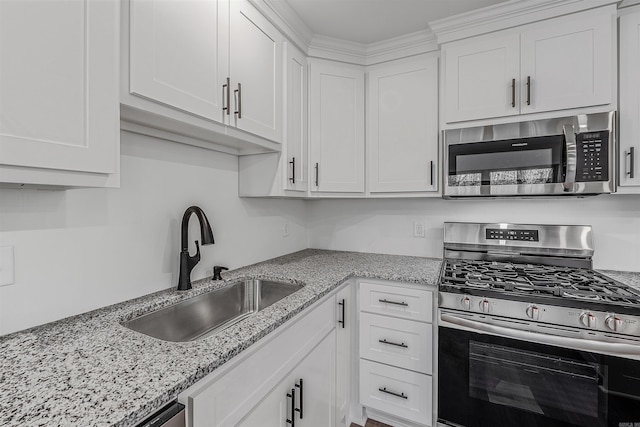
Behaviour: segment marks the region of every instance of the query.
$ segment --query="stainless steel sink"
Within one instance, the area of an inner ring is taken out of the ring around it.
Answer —
[[[190,341],[210,335],[244,319],[300,289],[302,285],[255,279],[232,283],[226,287],[203,294],[162,309],[143,315],[122,324],[130,329],[166,341],[181,342]]]

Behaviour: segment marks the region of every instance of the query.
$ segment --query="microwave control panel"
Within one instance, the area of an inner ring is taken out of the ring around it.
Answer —
[[[609,172],[608,168],[609,160],[608,143],[609,131],[597,131],[578,134],[576,135],[577,151],[576,182],[609,181]]]

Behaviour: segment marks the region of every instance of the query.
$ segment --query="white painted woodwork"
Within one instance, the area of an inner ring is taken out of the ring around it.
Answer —
[[[520,84],[521,114],[609,104],[612,100],[612,82],[614,78],[615,50],[613,43],[615,35],[615,7],[607,7],[538,23],[521,33],[521,67]],[[527,80],[530,76],[531,88],[530,104],[527,104]]]
[[[354,292],[355,288],[350,282],[346,287],[339,291],[336,296],[336,311],[337,319],[345,323],[336,323],[336,391],[335,395],[336,399],[336,418],[335,425],[349,427],[349,412],[351,400],[350,397],[352,384],[351,379],[353,370],[352,366],[355,355],[354,343],[355,339],[354,334],[357,330],[356,324],[357,320],[355,313],[356,308]],[[344,318],[342,307],[339,303],[344,302]]]
[[[451,123],[462,121],[506,117],[516,115],[610,105],[615,101],[614,87],[615,75],[615,5],[610,5],[510,29],[445,44],[442,48],[444,85],[444,122]],[[528,93],[527,81],[528,76],[530,80],[530,97]],[[515,84],[515,96],[512,91]]]
[[[224,1],[187,0],[178,2],[159,0],[130,0],[130,92],[137,95],[157,101],[202,117],[224,123],[223,110],[225,93],[222,87],[228,75],[228,4]]]
[[[310,166],[311,190],[315,192],[347,192],[362,193],[364,188],[364,71],[362,67],[325,61],[315,61],[310,64]]]
[[[433,296],[430,291],[398,287],[372,283],[362,282],[360,285],[360,310],[372,313],[387,315],[425,322],[432,322],[433,316],[433,306],[432,302]]]
[[[395,61],[372,67],[368,70],[368,107],[367,118],[368,126],[367,141],[369,189],[371,193],[384,192],[437,191],[438,171],[438,57],[422,55],[408,60]]]
[[[335,298],[333,297],[312,309],[304,316],[296,321],[287,329],[275,337],[268,336],[267,341],[245,357],[227,365],[222,372],[214,372],[186,392],[188,403],[191,409],[191,427],[227,425],[235,425],[273,389],[285,379],[293,369],[335,326]]]
[[[108,185],[108,177],[119,172],[118,54],[119,28],[119,2],[12,1],[0,1],[0,99],[0,181],[14,183],[103,186]]]
[[[429,426],[433,424],[432,403],[432,380],[431,376],[361,359],[360,364],[360,403],[365,406],[418,423]],[[405,395],[406,399],[380,391],[381,388],[391,392]]]
[[[620,16],[620,89],[619,94],[620,98],[619,119],[619,186],[624,187],[640,186],[640,127],[640,82],[638,78],[640,74],[640,6],[631,13]],[[634,156],[632,165],[631,150],[632,146],[634,150]],[[634,177],[629,176],[633,166]]]
[[[286,420],[291,418],[291,398],[286,395],[291,393],[291,389],[295,390],[295,407],[300,408],[300,389],[295,386],[302,378],[303,382],[302,406],[303,417],[295,413],[295,425],[302,427],[329,427],[333,425],[334,409],[333,405],[334,393],[335,357],[336,333],[334,329],[299,363],[285,379],[281,382],[254,408],[236,425],[240,427],[279,427],[287,425]],[[294,347],[295,343],[290,343],[290,347]]]
[[[432,324],[365,313],[361,313],[359,327],[360,357],[366,359],[426,374],[432,374]]]
[[[508,32],[488,35],[443,45],[442,50],[444,89],[446,122],[454,122],[486,118],[514,115],[519,113],[519,100],[515,99],[515,107],[512,101],[512,82],[519,83],[519,33]]]
[[[306,55],[290,43],[286,43],[285,79],[286,85],[285,97],[286,101],[286,137],[282,148],[286,153],[284,168],[285,172],[284,189],[298,191],[306,191],[308,187],[308,139],[307,116],[307,88],[308,84]],[[295,176],[293,164],[295,158]]]
[[[244,0],[232,0],[230,4],[229,71],[231,78],[231,105],[233,109],[230,123],[240,129],[278,142],[282,142],[282,74],[282,53],[284,38],[276,28],[250,4]],[[236,92],[238,85],[242,85],[240,91]]]

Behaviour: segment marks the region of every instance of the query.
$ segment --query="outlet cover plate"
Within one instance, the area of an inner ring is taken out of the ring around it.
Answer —
[[[14,261],[14,246],[0,246],[0,286],[4,286],[11,285],[15,283]]]

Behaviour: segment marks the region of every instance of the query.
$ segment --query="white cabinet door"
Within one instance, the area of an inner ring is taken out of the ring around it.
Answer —
[[[310,64],[310,113],[311,187],[312,191],[329,192],[355,192],[360,193],[364,191],[364,71],[362,67],[325,61],[316,61]]]
[[[228,75],[228,2],[211,0],[189,0],[177,1],[155,0],[130,0],[130,93],[154,100],[205,118],[223,122],[226,116],[223,106],[226,96],[223,86]]]
[[[241,129],[277,142],[282,142],[282,59],[283,37],[273,25],[251,5],[246,0],[232,0],[230,4],[230,28],[229,71],[231,78],[231,104],[234,109],[231,116],[231,124]]]
[[[619,120],[619,149],[620,157],[619,186],[640,186],[640,164],[638,160],[640,153],[640,82],[637,78],[640,74],[640,8],[636,8],[634,12],[620,17],[620,97]]]
[[[438,57],[421,56],[408,61],[402,60],[372,67],[368,74],[368,129],[367,142],[370,192],[437,191],[438,139]]]
[[[286,88],[286,135],[284,147],[286,152],[285,163],[285,179],[284,188],[288,190],[303,191],[308,190],[308,157],[307,112],[307,62],[305,54],[288,42],[286,48],[285,74]]]
[[[283,426],[288,425],[287,421],[295,417],[295,425],[302,427],[329,427],[334,425],[334,389],[336,333],[334,329],[295,367],[290,375],[280,383],[244,418],[236,425],[240,427],[256,427]]]
[[[14,182],[9,171],[5,176],[4,166],[22,167],[96,174],[112,174],[117,172],[119,159],[118,47],[119,35],[119,2],[107,1],[34,1],[4,0],[0,3],[0,150],[0,181]],[[26,183],[51,184],[55,182],[33,182],[27,173],[24,177]],[[63,183],[74,185],[73,179]]]
[[[580,13],[540,23],[521,33],[521,75],[520,79],[521,105],[521,113],[529,113],[608,104],[612,101],[612,87],[615,53],[613,42],[615,19],[615,6],[594,11]]]
[[[507,32],[451,43],[442,47],[446,123],[519,114],[519,105],[518,94],[516,89],[519,77],[519,33]]]
[[[352,364],[352,357],[353,351],[352,346],[355,322],[355,311],[356,307],[354,293],[354,288],[350,283],[336,295],[337,304],[337,313],[338,323],[336,329],[336,426],[348,426],[350,399]]]

